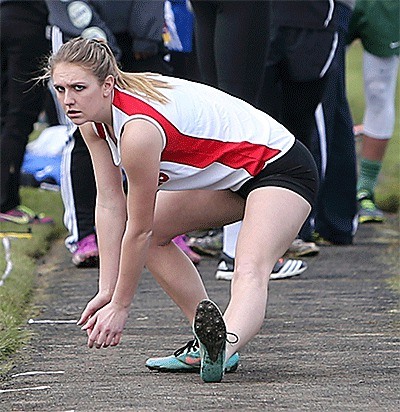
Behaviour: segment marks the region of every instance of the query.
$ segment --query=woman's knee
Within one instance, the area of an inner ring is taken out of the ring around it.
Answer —
[[[152,233],[150,244],[150,248],[159,247],[165,246],[169,244],[175,236],[166,234],[161,231],[157,231],[155,228]]]

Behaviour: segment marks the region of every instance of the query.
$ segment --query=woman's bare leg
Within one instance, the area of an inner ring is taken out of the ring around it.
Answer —
[[[157,200],[154,236],[147,260],[147,266],[159,283],[181,309],[191,324],[199,301],[207,297],[202,280],[196,268],[187,256],[170,240],[177,235],[191,230],[221,226],[243,218],[242,228],[239,234],[235,262],[235,271],[231,286],[231,298],[224,316],[228,332],[233,332],[240,338],[236,344],[227,345],[227,359],[246,344],[259,330],[264,320],[267,302],[269,276],[277,260],[282,256],[298,233],[310,211],[310,205],[299,195],[286,189],[273,187],[255,189],[248,197],[243,217],[244,201],[238,196],[230,192],[180,192],[160,193]]]
[[[310,210],[310,205],[300,196],[289,190],[276,187],[265,187],[254,190],[248,197],[242,226],[238,238],[234,274],[231,286],[231,299],[224,315],[228,332],[234,333],[240,338],[236,344],[227,344],[227,359],[252,339],[259,330],[264,320],[267,303],[269,277],[276,261],[282,256],[298,233]]]
[[[197,304],[203,299],[207,298],[207,294],[198,271],[188,257],[171,241],[175,236],[196,229],[206,229],[223,225],[242,218],[244,207],[244,201],[237,195],[229,191],[184,191],[180,192],[159,192],[157,196],[153,240],[149,250],[146,265],[159,284],[181,309],[191,324],[193,320]]]

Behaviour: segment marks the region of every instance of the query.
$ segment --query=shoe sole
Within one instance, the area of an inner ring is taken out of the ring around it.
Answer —
[[[166,367],[153,365],[146,365],[148,364],[144,365],[150,370],[162,373],[199,373],[200,369],[200,367],[196,367],[188,365],[184,366],[174,369]],[[236,362],[230,366],[226,365],[225,372],[226,373],[233,373],[237,371],[240,362]]]
[[[272,272],[270,276],[270,280],[275,280],[288,278],[298,276],[304,272],[308,267],[308,265],[304,262],[303,261],[303,266],[297,269],[288,271],[283,273],[277,272]],[[222,280],[231,281],[233,277],[233,272],[218,271],[218,269],[214,277],[218,280]]]
[[[284,256],[287,257],[296,258],[301,257],[305,257],[305,256],[309,257],[317,255],[320,251],[319,247],[314,249],[311,249],[303,251],[292,252],[290,251],[286,252]]]
[[[385,219],[384,218],[374,217],[359,217],[359,219],[358,219],[360,224],[367,223],[383,223]]]
[[[87,257],[84,261],[80,261],[76,259],[72,258],[72,263],[78,268],[94,268],[99,267],[99,257],[97,256],[89,256],[91,257]]]
[[[10,218],[6,217],[1,217],[0,220],[1,223],[11,223],[20,225],[24,225],[29,224],[31,223],[29,218],[25,218],[11,217]]]
[[[218,280],[222,280],[231,281],[233,277],[233,273],[232,272],[218,271],[217,269],[215,276],[216,279]]]
[[[320,252],[320,248],[312,241],[305,241],[300,238],[296,238],[289,247],[284,255],[284,257],[298,258],[308,256],[314,256]]]
[[[218,256],[221,252],[221,249],[215,250],[203,248],[194,245],[190,245],[191,249],[200,255],[210,256],[214,257]]]
[[[165,373],[199,373],[200,369],[200,367],[195,367],[187,365],[176,369],[168,368],[169,367],[155,366],[151,366],[146,364],[145,366],[150,370]]]
[[[277,280],[289,278],[293,277],[298,276],[304,272],[308,267],[308,265],[304,262],[303,261],[303,266],[297,269],[291,270],[290,270],[287,272],[280,273],[280,272],[271,273],[270,278],[270,280]]]
[[[225,350],[227,337],[225,323],[223,319],[222,314],[217,306],[211,300],[203,300],[197,306],[193,328],[194,333],[200,344],[201,362],[200,374],[203,382],[219,382],[223,379],[224,372]]]

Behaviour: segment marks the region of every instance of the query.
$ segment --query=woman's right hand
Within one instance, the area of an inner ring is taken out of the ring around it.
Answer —
[[[89,301],[81,315],[80,319],[78,321],[77,325],[82,325],[86,323],[89,319],[91,317],[100,309],[110,302],[113,295],[109,294],[101,293],[99,292],[94,298]]]

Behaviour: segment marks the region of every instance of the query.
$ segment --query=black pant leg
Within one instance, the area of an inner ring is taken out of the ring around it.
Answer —
[[[70,170],[73,195],[75,206],[76,221],[78,232],[78,241],[94,232],[95,218],[96,187],[94,173],[90,154],[81,134],[78,129],[74,134],[75,143],[71,155],[71,166]]]
[[[262,77],[263,62],[268,36],[268,3],[256,1],[194,1],[193,5],[196,21],[196,42],[200,71],[203,81],[249,102],[255,104]]]
[[[201,1],[195,0],[191,2],[195,17],[195,44],[200,77],[202,81],[217,88],[218,86],[218,82],[215,58],[214,40],[218,7],[218,1]]]
[[[45,29],[47,22],[47,15],[32,17],[28,1],[24,5],[16,3],[1,4],[1,76],[2,80],[0,156],[1,187],[1,212],[7,211],[17,206],[20,202],[19,192],[20,180],[20,171],[29,135],[43,107],[45,88],[40,84],[35,85],[34,77],[38,75],[41,57],[49,52],[49,44],[45,37]]]
[[[341,24],[338,47],[336,58],[339,68],[336,74],[330,78],[327,87],[322,103],[324,116],[325,136],[320,136],[316,129],[314,142],[317,149],[315,156],[325,159],[325,163],[321,160],[320,176],[321,184],[317,203],[315,221],[315,229],[321,236],[335,243],[346,244],[351,244],[356,230],[356,215],[357,211],[356,192],[357,176],[355,143],[353,131],[353,122],[347,98],[345,77],[346,41],[347,29],[351,14],[351,10],[343,5],[338,5],[338,11]]]

